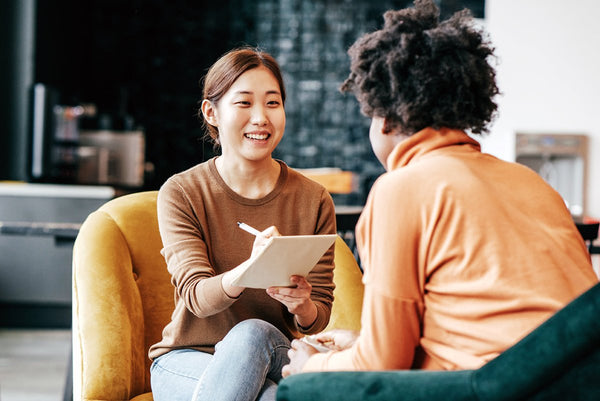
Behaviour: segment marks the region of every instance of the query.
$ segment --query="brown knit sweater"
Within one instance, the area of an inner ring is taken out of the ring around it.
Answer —
[[[238,322],[251,318],[260,318],[275,325],[290,339],[305,333],[315,333],[325,328],[329,320],[333,295],[333,269],[334,247],[328,250],[307,278],[313,287],[311,298],[317,306],[318,314],[315,322],[306,329],[299,327],[284,305],[268,296],[264,290],[246,288],[239,298],[229,298],[222,288],[220,275],[248,259],[251,253],[254,236],[238,228],[236,221],[242,221],[262,231],[273,224],[282,235],[330,234],[336,233],[334,204],[331,197],[323,187],[289,168],[282,161],[280,176],[273,191],[263,198],[251,199],[242,197],[229,188],[218,173],[213,159],[173,176],[161,187],[158,197],[158,221],[164,248],[161,252],[166,260],[174,287],[175,307],[171,320],[164,329],[162,341],[150,347],[148,356],[152,359],[177,348],[192,348],[208,352],[214,352],[214,346]]]

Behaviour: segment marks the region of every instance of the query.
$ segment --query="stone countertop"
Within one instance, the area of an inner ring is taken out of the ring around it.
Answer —
[[[77,223],[66,223],[44,222],[12,222],[0,221],[0,235],[42,236],[53,236],[57,238],[74,239],[77,237],[81,224]]]
[[[53,184],[45,184],[5,181],[0,181],[0,196],[55,198],[76,198],[99,199],[106,200],[111,199],[117,195],[117,191],[113,187],[105,186],[77,185]]]

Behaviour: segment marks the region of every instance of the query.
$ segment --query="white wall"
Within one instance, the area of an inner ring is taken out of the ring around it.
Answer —
[[[589,139],[586,215],[599,218],[600,214],[600,0],[486,0],[486,16],[484,24],[496,49],[498,86],[503,94],[499,99],[499,115],[492,127],[490,135],[482,141],[483,150],[506,160],[515,161],[515,132],[587,134]]]

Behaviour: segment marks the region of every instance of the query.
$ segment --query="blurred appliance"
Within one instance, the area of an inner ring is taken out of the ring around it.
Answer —
[[[46,85],[38,83],[33,86],[31,91],[30,134],[30,158],[29,177],[32,182],[72,184],[98,184],[134,188],[144,186],[145,150],[145,134],[141,129],[133,129],[133,120],[128,123],[128,130],[101,129],[97,130],[83,130],[84,122],[88,122],[96,116],[95,105],[59,105],[59,92]]]
[[[31,90],[30,121],[30,161],[29,176],[34,181],[68,183],[75,183],[77,178],[78,158],[79,124],[81,117],[91,117],[95,115],[95,107],[91,105],[87,106],[81,105],[65,105],[59,104],[59,93],[55,89],[39,83],[34,85]]]
[[[55,152],[55,141],[54,134],[56,129],[55,125],[54,110],[56,106],[58,115],[59,108],[59,93],[52,88],[42,84],[36,84],[31,88],[30,101],[30,150],[29,159],[30,163],[29,174],[30,178],[34,181],[45,181],[53,179],[73,179],[74,175],[72,171],[58,171],[61,169],[60,164],[56,159],[58,152]]]
[[[554,134],[516,133],[516,161],[529,167],[537,172],[556,190],[560,193],[574,218],[582,218],[586,211],[585,203],[586,195],[587,158],[588,148],[588,139],[586,135],[564,134]]]
[[[104,184],[128,187],[141,187],[144,183],[145,161],[145,136],[143,131],[81,130],[79,136],[77,182],[85,184]]]

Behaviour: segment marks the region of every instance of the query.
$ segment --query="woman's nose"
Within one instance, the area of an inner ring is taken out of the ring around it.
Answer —
[[[266,124],[268,120],[264,107],[260,106],[261,105],[257,105],[252,109],[251,121],[253,124],[261,126]]]

